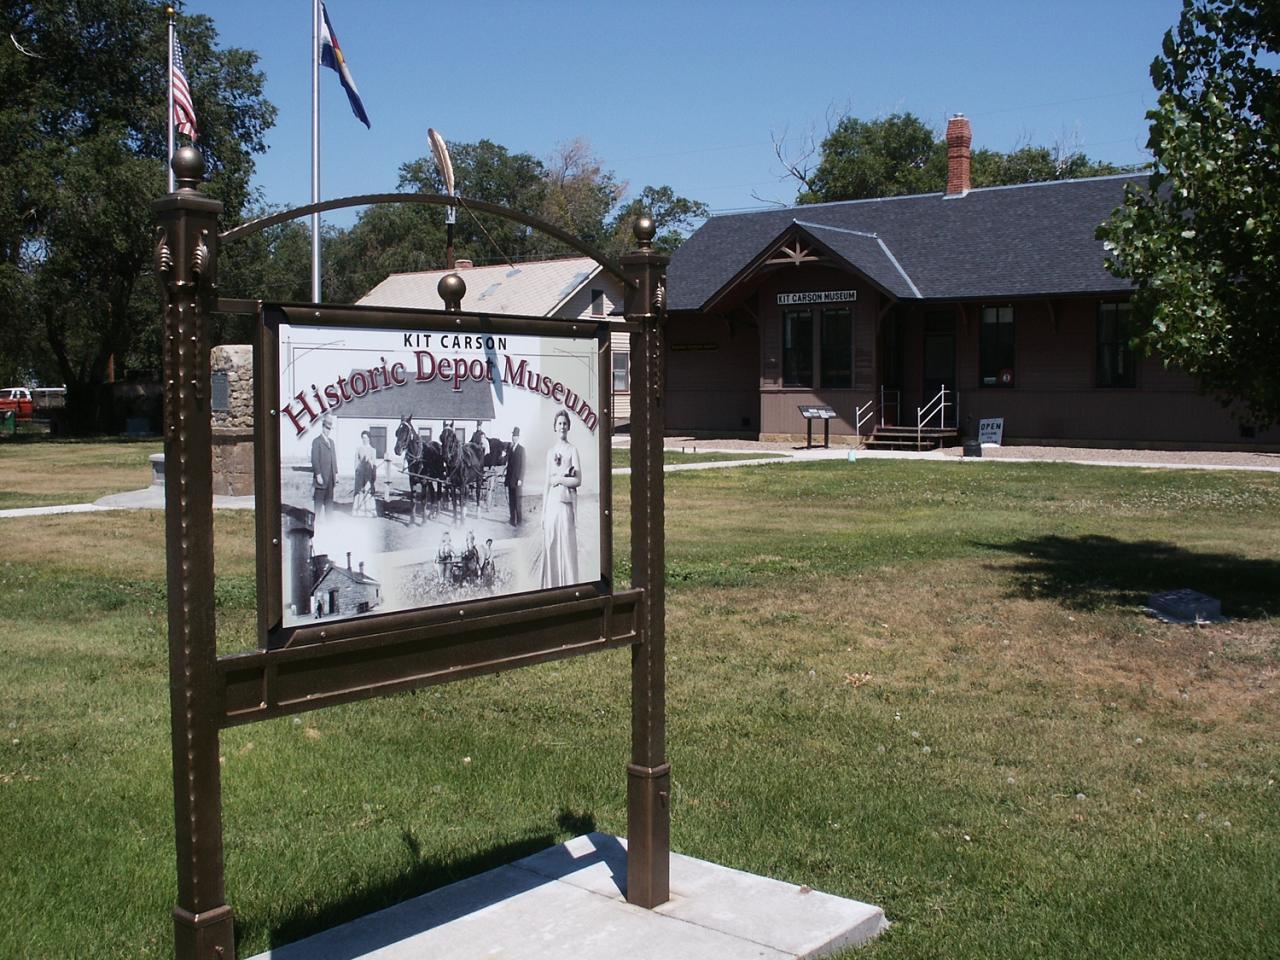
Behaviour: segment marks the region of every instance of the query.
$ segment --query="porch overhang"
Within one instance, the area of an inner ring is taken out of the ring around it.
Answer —
[[[701,313],[715,312],[731,301],[744,285],[769,274],[805,266],[826,265],[849,274],[874,288],[891,303],[925,298],[884,241],[874,234],[825,226],[798,220],[794,220],[769,242],[702,305]]]

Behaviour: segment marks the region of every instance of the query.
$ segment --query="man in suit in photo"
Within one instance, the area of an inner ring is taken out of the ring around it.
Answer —
[[[332,435],[334,422],[332,415],[326,415],[322,422],[322,433],[313,440],[311,451],[311,470],[313,474],[314,488],[313,496],[315,513],[318,519],[322,514],[327,517],[332,511],[337,472],[337,462],[336,451]]]
[[[523,520],[522,506],[521,502],[525,461],[525,451],[520,442],[520,431],[517,427],[513,429],[511,444],[507,453],[507,467],[505,477],[505,485],[508,491],[510,519],[511,526],[519,526]]]

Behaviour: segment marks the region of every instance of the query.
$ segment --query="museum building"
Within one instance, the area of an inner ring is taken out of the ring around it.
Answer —
[[[1280,429],[1244,426],[1189,375],[1132,349],[1131,284],[1108,273],[1096,229],[1123,201],[1126,185],[1146,183],[1136,174],[991,188],[970,188],[970,121],[958,115],[947,124],[948,176],[946,193],[810,205],[711,218],[679,248],[668,270],[670,321],[666,348],[667,430],[780,439],[805,436],[804,406],[832,407],[831,437],[885,436],[889,427],[921,428],[938,439],[976,435],[980,419],[1002,418],[1005,442],[1280,449]]]

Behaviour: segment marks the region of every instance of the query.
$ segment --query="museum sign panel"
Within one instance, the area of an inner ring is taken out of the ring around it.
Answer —
[[[280,522],[264,553],[276,572],[278,619],[266,625],[271,648],[320,639],[314,628],[349,620],[580,584],[607,590],[608,523],[601,522],[609,456],[607,424],[601,418],[609,344],[606,325],[505,318],[503,332],[494,332],[491,318],[460,315],[441,325],[439,316],[378,317],[398,324],[382,327],[318,322],[329,310],[271,307],[263,313],[263,336],[276,361],[267,406],[265,445],[276,455],[261,483]]]

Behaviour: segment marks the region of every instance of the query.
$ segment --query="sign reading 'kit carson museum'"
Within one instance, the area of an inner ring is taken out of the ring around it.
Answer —
[[[600,400],[600,336],[547,336],[416,331],[280,323],[278,329],[282,626],[286,628],[599,581],[602,567]]]
[[[781,293],[777,294],[777,304],[781,306],[794,305],[847,302],[856,301],[857,297],[857,290],[838,290],[836,291],[824,291]]]

